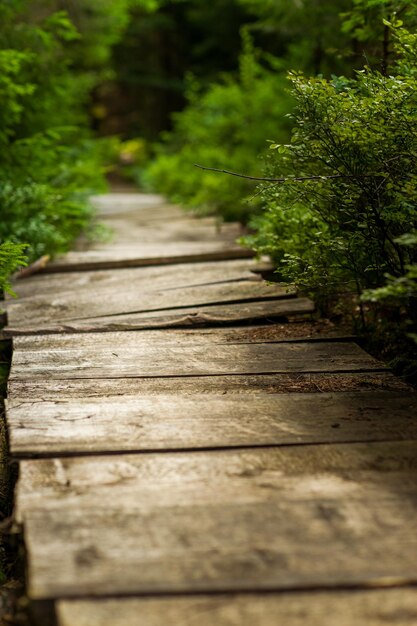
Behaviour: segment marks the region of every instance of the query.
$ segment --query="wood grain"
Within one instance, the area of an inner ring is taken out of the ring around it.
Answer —
[[[192,242],[187,241],[183,242],[142,243],[133,245],[122,244],[118,246],[114,244],[110,245],[96,246],[94,250],[76,251],[70,252],[50,263],[41,272],[47,273],[130,267],[137,267],[151,265],[160,265],[189,262],[197,262],[234,259],[250,258],[254,257],[254,252],[236,244],[232,245],[228,242],[217,241],[207,242]]]
[[[16,338],[10,378],[23,380],[41,378],[69,379],[76,378],[111,378],[251,374],[288,372],[343,372],[384,369],[383,365],[366,353],[354,343],[298,343],[230,344],[224,345],[217,343],[213,335],[207,335],[205,339],[189,336],[187,340],[179,343],[174,335],[168,336],[158,343],[144,333],[121,332],[101,334],[98,342],[96,334],[62,335],[68,338],[68,345],[57,341],[58,335],[52,335]],[[30,345],[28,339],[32,339],[32,349]],[[92,343],[91,336],[96,339]]]
[[[362,499],[362,481],[366,482],[368,490],[380,491],[381,499],[396,494],[400,497],[414,493],[417,488],[413,476],[417,466],[417,441],[398,442],[337,443],[309,446],[271,447],[236,450],[193,451],[138,454],[103,455],[27,460],[20,461],[21,474],[16,497],[16,517],[21,521],[36,510],[98,509],[149,510],[156,507],[179,506],[194,504],[200,506],[230,503],[231,493],[235,504],[255,503],[285,499],[295,502],[320,496],[329,500]]]
[[[321,393],[331,391],[341,393],[356,391],[399,391],[405,393],[412,391],[405,383],[389,372],[370,371],[371,372],[338,373],[286,373],[262,375],[242,375],[202,377],[146,378],[120,379],[83,379],[59,380],[40,378],[36,380],[10,380],[8,386],[8,397],[15,400],[28,401],[41,400],[45,401],[89,399],[97,400],[110,394],[119,398],[146,395],[150,396],[165,395],[221,394],[225,396],[238,394],[277,393]]]
[[[130,191],[129,193],[119,192],[111,192],[103,194],[98,194],[91,197],[91,201],[101,219],[107,215],[116,215],[122,213],[134,211],[135,212],[149,210],[152,215],[161,214],[163,207],[174,213],[178,213],[179,209],[175,206],[167,203],[164,197],[158,194],[150,194]],[[157,206],[158,210],[154,211]]]
[[[148,593],[316,588],[325,586],[398,584],[417,581],[415,517],[417,510],[417,489],[415,481],[417,441],[392,444],[360,444],[253,450],[236,452],[166,454],[22,462],[18,502],[19,514],[23,519],[29,559],[30,596],[37,599],[78,595]]]
[[[411,587],[402,589],[389,589],[336,592],[261,594],[199,595],[187,597],[167,597],[128,599],[65,600],[57,602],[58,626],[136,626],[164,626],[168,624],[179,626],[261,626],[276,626],[280,624],[288,626],[344,626],[414,626],[417,622],[417,588]]]
[[[44,295],[55,296],[63,292],[75,291],[79,294],[100,289],[112,289],[118,292],[123,292],[133,287],[138,288],[159,288],[180,289],[192,286],[246,279],[261,279],[251,271],[256,268],[256,263],[249,259],[217,262],[169,265],[161,267],[156,266],[111,270],[76,272],[70,272],[63,274],[37,274],[28,279],[14,281],[13,288],[20,299],[27,297]]]
[[[103,216],[100,221],[106,225],[111,231],[111,238],[107,245],[111,246],[115,242],[122,242],[126,244],[176,242],[195,242],[226,241],[234,245],[236,239],[244,234],[244,229],[237,223],[220,224],[215,218],[199,218],[188,216],[183,212],[178,213],[168,212],[166,208],[162,208],[163,213],[168,217],[164,220],[151,218],[149,210],[123,213],[115,215]],[[88,248],[93,249],[98,246],[91,245],[91,242],[86,242]],[[83,243],[79,241],[78,250],[83,250]]]
[[[222,224],[216,217],[197,217],[190,212],[186,212],[179,207],[168,204],[164,198],[145,194],[107,194],[93,198],[93,203],[99,212],[99,221],[111,229],[113,236],[108,244],[150,241],[167,241],[220,240],[233,242],[242,233],[242,227],[236,223]],[[89,248],[93,247],[91,242],[86,242]],[[82,249],[83,240],[78,247]]]
[[[6,307],[9,325],[15,327],[56,322],[61,323],[112,316],[181,308],[197,307],[210,304],[220,304],[280,298],[289,298],[287,287],[271,285],[264,282],[251,280],[186,286],[176,289],[154,286],[150,280],[147,287],[138,285],[133,281],[122,290],[111,287],[98,286],[94,289],[78,293],[75,298],[73,290],[56,294],[27,297],[23,299],[7,302]],[[301,299],[302,305],[307,305],[307,313],[315,309],[310,299]],[[287,303],[287,308],[291,309],[291,304]],[[293,308],[298,309],[296,303]]]
[[[307,298],[285,298],[273,300],[266,300],[259,302],[244,302],[224,304],[219,306],[213,305],[168,309],[143,313],[131,313],[112,316],[95,317],[88,319],[48,322],[44,320],[35,323],[31,320],[21,322],[17,319],[17,325],[13,326],[13,320],[16,316],[12,316],[9,324],[4,332],[6,337],[33,334],[104,332],[170,328],[179,328],[226,325],[236,323],[258,323],[264,320],[282,319],[288,316],[309,314],[313,312],[315,307],[313,302]]]
[[[61,350],[71,348],[75,343],[88,349],[93,348],[99,343],[105,347],[114,347],[115,343],[123,346],[125,341],[130,345],[139,342],[152,343],[153,345],[180,344],[192,345],[197,344],[218,344],[222,345],[237,344],[288,343],[288,342],[305,343],[310,342],[310,337],[297,336],[293,339],[280,335],[279,330],[275,332],[277,325],[273,324],[259,325],[223,327],[215,328],[206,327],[195,329],[148,330],[144,332],[133,332],[129,333],[117,332],[105,333],[98,339],[97,335],[85,333],[81,336],[68,334],[67,335],[53,334],[49,337],[41,336],[37,337],[29,336],[16,337],[13,341],[14,348],[19,350],[36,349],[57,349]],[[332,336],[327,340],[325,335],[322,342],[331,342]],[[350,343],[351,338],[344,342]]]
[[[312,443],[417,439],[417,422],[413,417],[417,412],[417,394],[373,392],[305,394],[257,394],[194,394],[190,397],[179,394],[124,397],[105,395],[95,400],[74,400],[36,401],[8,400],[6,408],[11,453],[15,455],[52,455],[72,453],[153,450],[170,450]]]

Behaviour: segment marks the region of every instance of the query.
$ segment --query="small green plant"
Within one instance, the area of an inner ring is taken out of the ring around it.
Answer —
[[[26,246],[21,244],[15,244],[11,242],[5,242],[0,245],[0,292],[5,291],[13,295],[13,292],[8,278],[18,269],[26,264],[25,250]]]

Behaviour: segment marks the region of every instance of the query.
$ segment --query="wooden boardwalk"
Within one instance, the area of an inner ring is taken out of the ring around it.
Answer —
[[[40,626],[52,616],[58,626],[385,626],[417,625],[417,395],[348,337],[301,321],[315,309],[313,303],[282,286],[262,282],[250,252],[234,244],[240,228],[232,224],[219,229],[213,219],[186,216],[157,196],[110,194],[98,200],[103,220],[115,230],[113,241],[95,246],[80,242],[79,249],[46,267],[43,273],[15,283],[20,299],[7,302],[8,334],[13,337],[14,353],[6,408],[11,452],[20,464],[15,516],[22,529],[28,560],[28,592],[35,605],[51,611],[39,615]]]

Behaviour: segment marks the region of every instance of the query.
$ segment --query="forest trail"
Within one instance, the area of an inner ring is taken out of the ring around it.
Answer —
[[[353,341],[323,324],[307,321],[315,304],[282,286],[263,282],[251,253],[235,244],[240,228],[234,224],[218,227],[213,219],[188,216],[158,196],[116,192],[97,199],[102,221],[114,229],[113,240],[99,244],[80,242],[77,249],[30,278],[15,283],[19,299],[7,301],[8,334],[13,337],[14,351],[6,406],[11,453],[20,466],[16,497],[16,522],[21,525],[28,558],[28,592],[37,610],[39,625],[80,626],[340,626],[409,626],[417,624],[417,451],[416,394]]]

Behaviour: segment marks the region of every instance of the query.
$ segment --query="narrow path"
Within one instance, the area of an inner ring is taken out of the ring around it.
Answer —
[[[15,516],[22,529],[28,557],[28,593],[39,613],[39,625],[46,626],[48,618],[60,626],[304,626],[403,626],[417,624],[417,456],[416,395],[352,340],[322,325],[305,322],[314,304],[281,286],[262,282],[251,254],[234,243],[240,228],[230,224],[219,231],[214,220],[189,217],[157,196],[110,194],[97,200],[104,221],[115,230],[113,241],[93,246],[81,241],[77,250],[47,267],[43,273],[15,284],[20,298],[7,304],[8,334],[13,337],[14,353],[6,408],[11,452],[20,464]]]

